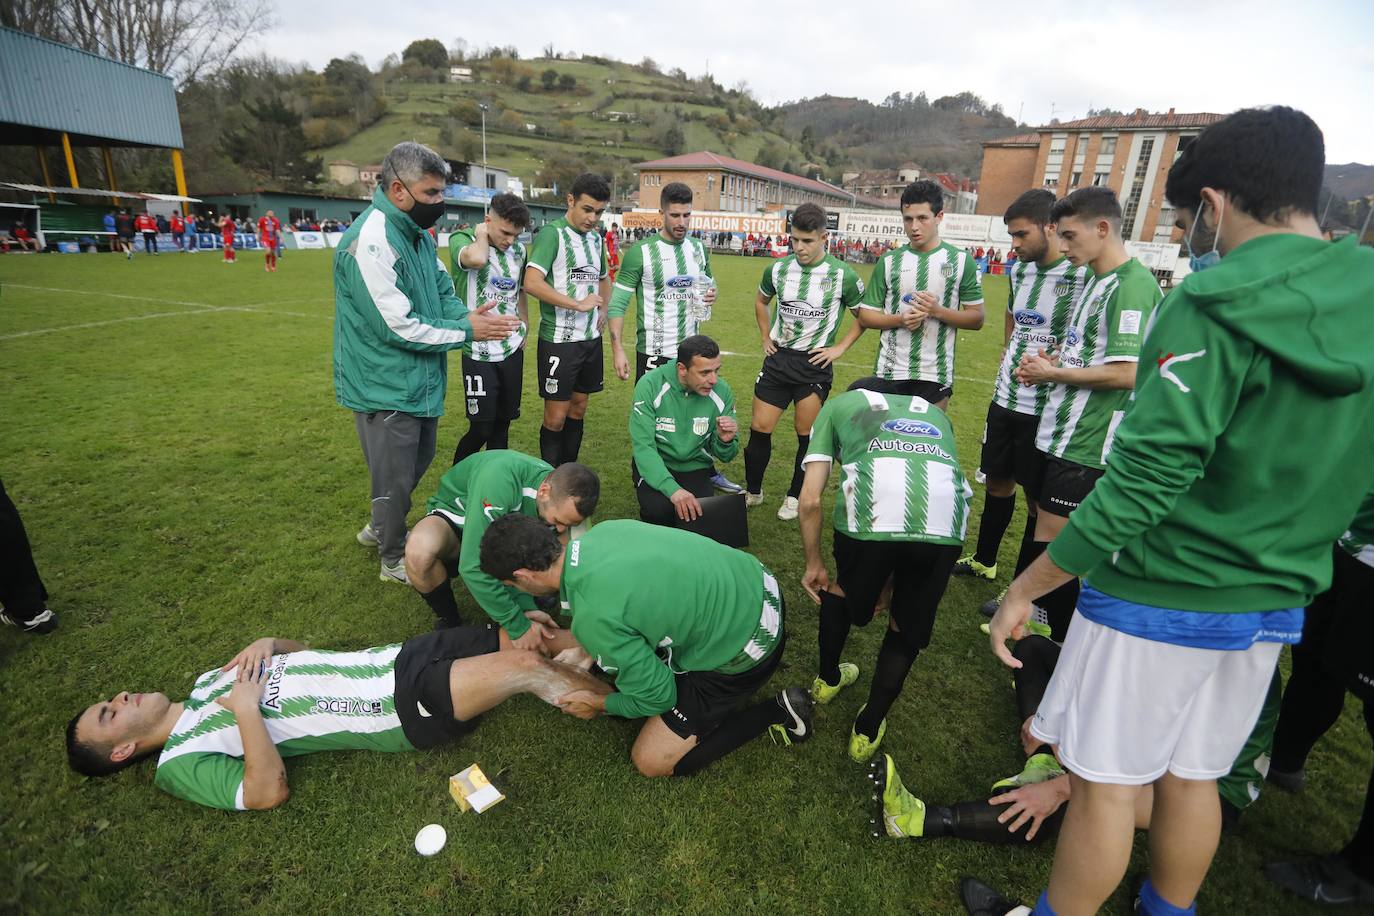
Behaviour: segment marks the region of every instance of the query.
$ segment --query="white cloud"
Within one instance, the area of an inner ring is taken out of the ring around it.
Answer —
[[[1228,112],[1249,105],[1284,103],[1305,110],[1324,128],[1329,162],[1374,161],[1374,125],[1367,108],[1374,86],[1374,21],[1363,0],[1311,0],[1303,5],[1175,0],[1018,7],[911,0],[897,5],[743,3],[723,0],[666,3],[653,0],[626,5],[601,1],[472,5],[446,16],[440,7],[404,0],[381,5],[361,0],[335,0],[324,17],[318,4],[290,3],[278,9],[278,26],[257,44],[271,55],[321,68],[329,58],[359,52],[373,66],[418,37],[436,37],[448,44],[459,34],[472,46],[515,44],[526,57],[547,45],[636,62],[646,56],[696,75],[708,68],[727,87],[746,80],[764,102],[772,103],[829,93],[879,100],[895,90],[941,95],[969,89],[1032,124],[1081,116],[1089,106],[1133,109]]]

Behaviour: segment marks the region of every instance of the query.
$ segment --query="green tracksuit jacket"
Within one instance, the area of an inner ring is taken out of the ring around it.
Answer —
[[[721,378],[707,396],[699,395],[683,386],[678,380],[676,360],[646,373],[635,386],[629,425],[634,460],[640,474],[647,484],[669,497],[680,488],[671,473],[706,468],[716,460],[728,463],[739,451],[739,433],[727,443],[720,441],[716,420],[722,416],[735,417],[734,397],[728,384]]]

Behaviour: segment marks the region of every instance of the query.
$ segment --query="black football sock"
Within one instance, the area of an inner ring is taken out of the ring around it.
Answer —
[[[1019,548],[1018,556],[1013,576],[1020,575],[1043,550],[1043,545],[1037,550],[1034,537],[1036,521],[1036,516],[1033,505],[1029,509],[1025,527]]]
[[[1013,670],[1013,680],[1019,716],[1022,722],[1035,714],[1046,691],[1058,661],[1061,650],[1050,640],[1037,636],[1027,636],[1016,643],[1013,649],[1013,656],[1021,663],[1021,667]]]
[[[998,817],[1012,804],[991,805],[985,800],[970,800],[950,806],[926,806],[922,839],[948,837],[992,844],[1027,844],[1026,834],[1029,829],[1029,822],[1014,834],[1007,828],[1014,819],[999,824]],[[1031,843],[1038,843],[1057,834],[1067,807],[1062,804],[1059,809],[1042,823]]]
[[[755,704],[732,716],[715,729],[699,740],[698,744],[679,760],[672,771],[674,776],[686,776],[694,773],[761,734],[774,724],[785,724],[790,718],[783,706],[773,698]]]
[[[995,496],[987,493],[981,517],[979,532],[974,559],[985,566],[995,565],[1002,540],[1012,517],[1015,505],[1015,496]]]
[[[1070,622],[1075,609],[1080,589],[1080,579],[1074,578],[1034,602],[1045,611],[1051,630],[1051,639],[1060,643],[1065,639]]]
[[[475,421],[470,421],[469,429],[458,441],[455,451],[453,461],[455,465],[465,458],[477,452],[489,441],[493,421]]]
[[[561,463],[577,462],[584,431],[584,420],[570,418],[566,419],[562,434],[562,440]]]
[[[827,684],[834,686],[839,683],[840,675],[838,664],[851,626],[845,599],[828,591],[822,591],[821,596],[818,633],[819,641],[819,675]]]
[[[806,454],[810,439],[810,435],[797,435],[798,444],[794,464],[794,471],[787,495],[794,498],[799,496],[804,475],[804,471],[802,462]]]
[[[441,585],[427,593],[422,593],[422,597],[440,620],[454,626],[459,625],[461,620],[451,582],[446,579]]]
[[[745,450],[745,466],[746,488],[749,493],[757,494],[762,492],[762,486],[765,472],[771,457],[771,434],[752,430]]]
[[[558,467],[561,462],[563,434],[562,430],[555,431],[541,425],[539,434],[540,452],[542,460],[554,467]]]
[[[505,449],[509,448],[509,438],[510,420],[496,420],[491,422],[491,433],[487,440],[486,444],[487,450]]]
[[[870,739],[876,739],[881,724],[901,690],[907,675],[916,660],[919,650],[910,647],[901,633],[889,629],[885,634],[878,656],[867,704],[855,719],[854,730]]]
[[[1353,838],[1342,851],[1342,855],[1349,863],[1352,869],[1364,880],[1374,882],[1374,772],[1372,772],[1365,797],[1362,816]],[[1364,713],[1367,727],[1374,735],[1374,703],[1365,702]]]

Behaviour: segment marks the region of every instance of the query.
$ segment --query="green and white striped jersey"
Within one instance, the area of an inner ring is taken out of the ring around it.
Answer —
[[[535,237],[527,266],[541,270],[551,288],[574,299],[581,299],[598,291],[599,281],[607,276],[603,236],[595,229],[584,234],[572,228],[564,216],[541,228]],[[557,307],[541,301],[539,334],[541,339],[553,342],[595,340],[601,335],[598,326],[599,311],[579,312],[572,309]]]
[[[1162,296],[1153,274],[1134,257],[1113,270],[1089,280],[1071,311],[1060,352],[1062,366],[1076,368],[1094,367],[1120,361],[1137,362],[1144,333]],[[1116,429],[1127,409],[1133,392],[1125,389],[1092,389],[1056,382],[1051,387],[1040,417],[1036,445],[1041,451],[1087,467],[1105,468]]]
[[[817,417],[803,464],[819,461],[840,464],[841,477],[834,515],[834,529],[859,540],[916,541],[940,544],[961,544],[964,540],[972,491],[958,463],[953,429],[945,413],[921,398],[889,395],[858,389],[828,399]]]
[[[1366,496],[1349,528],[1339,539],[1339,546],[1357,560],[1369,566],[1374,566],[1374,492]]]
[[[461,266],[460,252],[474,241],[474,233],[471,229],[454,232],[450,237],[449,245],[452,273],[457,293],[469,310],[475,309],[489,302],[498,303],[492,312],[504,316],[519,317],[518,306],[527,251],[521,242],[515,241],[504,251],[489,243],[487,263],[480,268],[470,269]],[[476,361],[495,362],[503,360],[518,350],[525,340],[529,328],[522,322],[520,328],[501,340],[471,342],[465,349],[468,356]]]
[[[765,270],[758,290],[768,299],[776,298],[769,335],[779,347],[805,351],[833,345],[838,335],[843,310],[856,308],[864,294],[864,284],[852,267],[829,254],[812,267],[803,266],[793,254],[776,261]]]
[[[674,357],[682,340],[699,332],[699,324],[690,314],[694,279],[698,276],[712,276],[708,250],[700,239],[689,237],[676,244],[665,240],[660,232],[631,246],[626,252],[616,277],[614,291],[609,310],[609,317],[624,316],[631,296],[636,295],[637,351],[651,356]]]
[[[397,644],[358,651],[346,652],[306,650],[275,655],[270,659],[266,685],[260,705],[267,731],[283,758],[317,751],[363,749],[392,752],[412,750],[396,711],[394,665],[402,646]],[[234,713],[214,701],[231,690],[237,671],[222,672],[217,668],[201,674],[159,757],[154,783],[179,798],[227,810],[243,810],[244,749]]]
[[[1049,394],[1049,385],[1026,387],[1017,382],[1014,372],[1024,354],[1056,349],[1063,339],[1070,312],[1091,273],[1088,267],[1076,267],[1063,257],[1043,271],[1035,262],[1018,262],[1012,267],[1009,277],[1008,313],[1013,323],[1012,335],[1004,351],[995,385],[993,403],[1020,414],[1039,415]]]
[[[890,314],[897,314],[909,305],[903,300],[919,292],[930,292],[944,308],[958,309],[983,303],[983,297],[975,262],[971,255],[946,241],[928,252],[917,251],[909,245],[883,254],[875,265],[862,306]],[[941,385],[952,385],[954,381],[954,360],[957,329],[937,320],[926,320],[914,332],[901,327],[882,330],[880,336],[874,373],[883,379],[931,381]]]

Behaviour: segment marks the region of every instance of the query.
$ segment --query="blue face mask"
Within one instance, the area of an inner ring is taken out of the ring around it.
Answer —
[[[1197,227],[1202,221],[1202,207],[1200,207],[1191,227],[1187,241],[1190,271],[1198,272],[1217,265],[1221,259],[1221,255],[1217,247],[1224,211],[1218,214],[1218,223],[1213,238],[1213,244],[1211,250],[1200,255],[1194,252],[1192,241]]]

